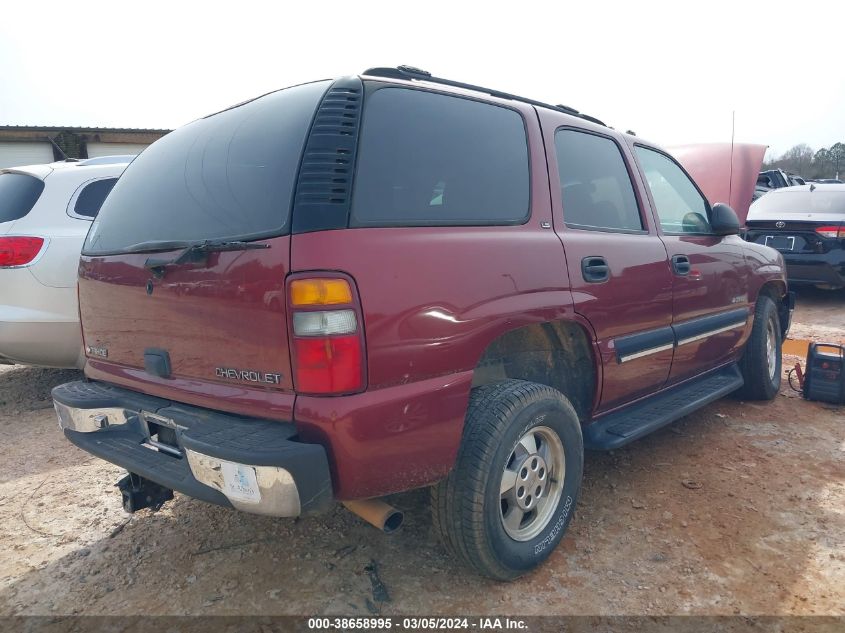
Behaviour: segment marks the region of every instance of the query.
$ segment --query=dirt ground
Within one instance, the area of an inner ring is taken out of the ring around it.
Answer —
[[[406,513],[406,526],[394,536],[383,535],[340,507],[326,516],[291,521],[237,513],[179,496],[159,511],[125,515],[114,485],[122,471],[71,446],[59,432],[49,397],[50,387],[76,377],[78,373],[19,367],[0,368],[0,615],[25,614],[425,614],[758,615],[813,614],[845,615],[845,408],[804,401],[786,387],[774,402],[763,404],[724,399],[622,450],[587,455],[583,490],[570,531],[545,565],[530,576],[505,585],[478,578],[446,556],[433,534],[425,490],[396,496],[392,501]],[[845,294],[808,291],[801,294],[793,336],[825,340],[845,337]]]

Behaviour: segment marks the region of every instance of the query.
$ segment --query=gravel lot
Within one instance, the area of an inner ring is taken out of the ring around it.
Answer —
[[[443,553],[432,530],[425,490],[396,496],[392,501],[406,512],[406,526],[396,535],[384,536],[340,507],[325,516],[294,521],[264,518],[229,511],[179,496],[159,511],[126,515],[114,486],[122,471],[71,446],[58,430],[48,393],[52,386],[75,378],[78,373],[22,367],[0,367],[0,614],[432,614],[814,614],[845,615],[845,416],[842,408],[804,401],[786,387],[774,402],[765,404],[722,400],[625,449],[587,457],[583,492],[570,530],[547,564],[531,575],[507,585],[483,580],[464,570]],[[845,341],[845,292],[802,292],[792,337]]]

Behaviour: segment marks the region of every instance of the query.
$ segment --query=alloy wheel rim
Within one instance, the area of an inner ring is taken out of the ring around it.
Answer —
[[[777,366],[777,357],[776,340],[775,325],[773,319],[770,318],[767,323],[766,342],[767,366],[768,366],[769,378],[774,382]]]
[[[526,541],[535,537],[547,526],[559,505],[565,478],[565,455],[561,439],[555,431],[545,426],[538,426],[529,430],[519,439],[507,459],[500,482],[500,516],[503,527],[508,536],[518,541]]]

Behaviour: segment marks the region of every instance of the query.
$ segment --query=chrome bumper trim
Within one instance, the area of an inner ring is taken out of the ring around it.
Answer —
[[[285,468],[268,466],[254,466],[246,464],[236,464],[187,449],[186,453],[189,465],[194,476],[200,482],[217,490],[226,496],[235,508],[249,513],[285,517],[299,516],[301,512],[300,499],[295,482],[291,474]],[[244,498],[232,493],[224,480],[224,463],[254,469],[260,497],[255,500]]]
[[[69,407],[54,400],[54,407],[57,414],[60,429],[87,433],[103,429],[127,424],[131,417],[138,414],[121,408],[80,409]]]
[[[231,462],[188,449],[181,448],[187,458],[187,464],[194,478],[201,483],[222,493],[235,508],[249,513],[282,517],[295,517],[301,515],[301,506],[299,492],[292,474],[284,468],[273,466],[256,466]],[[82,409],[71,407],[54,401],[60,429],[82,433],[105,432],[111,428],[126,425],[137,420],[139,435],[147,434],[143,442],[139,442],[139,447],[159,449],[156,442],[149,439],[149,430],[146,419],[171,428],[179,428],[173,421],[158,415],[119,408],[102,408]],[[224,466],[229,467],[253,470],[258,490],[258,495],[240,495],[224,480]],[[168,446],[171,455],[176,459],[181,455],[180,451]]]

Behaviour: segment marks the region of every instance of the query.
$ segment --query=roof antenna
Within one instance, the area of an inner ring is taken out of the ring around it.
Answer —
[[[731,143],[730,166],[730,170],[729,193],[729,197],[728,199],[729,205],[732,201],[732,175],[734,155],[735,122],[735,109],[732,112],[732,130]]]
[[[55,149],[62,155],[62,160],[66,161],[71,160],[76,160],[74,159],[70,159],[58,144],[47,134],[47,138]]]

